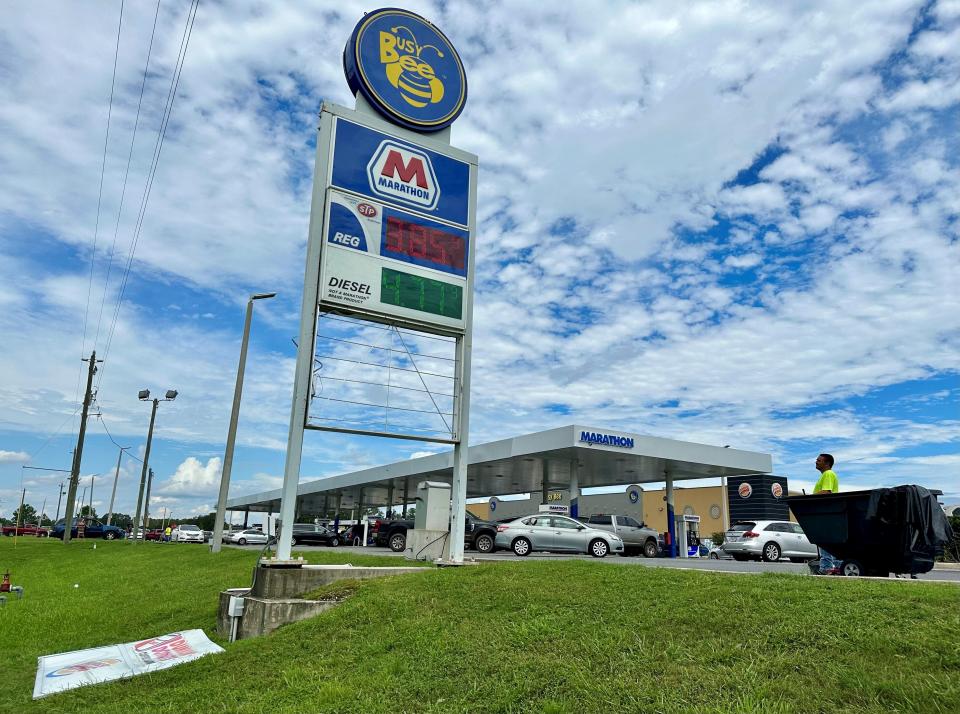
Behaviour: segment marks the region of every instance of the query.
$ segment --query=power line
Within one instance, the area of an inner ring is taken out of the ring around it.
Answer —
[[[146,59],[138,102],[133,131],[130,144],[117,215],[113,240],[109,255],[102,299],[97,322],[97,327],[94,340],[94,347],[99,338],[101,323],[110,280],[113,260],[115,253],[125,196],[139,123],[139,121],[152,52],[160,6],[160,0],[157,0],[155,14]]]
[[[114,96],[116,73],[118,59],[124,4],[124,0],[121,0],[114,59],[104,145],[102,160],[96,213],[94,239],[90,255],[90,268],[87,297],[82,332],[81,359],[86,351],[86,340],[90,301],[95,266],[96,248],[98,239],[99,221],[101,211],[103,187],[112,113],[112,107]],[[78,374],[76,393],[76,401],[79,402],[79,393],[84,370],[82,364]]]
[[[47,439],[30,457],[31,461],[37,457],[46,447],[60,432],[67,423],[80,411],[81,407],[79,404],[75,409],[73,413],[67,416],[60,425]]]
[[[180,48],[171,81],[161,125],[155,145],[153,159],[150,167],[130,248],[104,352],[104,361],[109,353],[132,264],[141,233],[144,219],[171,114],[176,96],[198,6],[200,0],[192,0],[183,31]],[[100,372],[97,384],[99,390],[107,362]]]
[[[102,413],[98,413],[97,416],[109,439],[113,444],[115,446],[120,449],[129,451],[130,447],[122,447],[115,441],[107,427]],[[143,464],[143,461],[130,452],[128,456]]]

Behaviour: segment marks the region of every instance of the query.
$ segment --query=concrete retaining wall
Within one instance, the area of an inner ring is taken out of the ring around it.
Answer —
[[[367,579],[420,572],[428,569],[413,567],[355,567],[348,565],[308,565],[301,568],[259,568],[253,588],[235,588],[220,592],[217,622],[217,633],[229,638],[232,622],[227,610],[231,596],[244,597],[244,613],[239,619],[236,639],[245,639],[271,633],[283,625],[309,618],[335,606],[338,601],[310,600],[302,599],[298,596],[339,580]]]

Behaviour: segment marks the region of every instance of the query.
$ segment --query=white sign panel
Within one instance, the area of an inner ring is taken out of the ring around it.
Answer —
[[[140,641],[39,657],[33,697],[35,699],[77,687],[130,677],[175,666],[210,654],[224,652],[222,648],[210,641],[201,629],[196,629],[164,635]]]

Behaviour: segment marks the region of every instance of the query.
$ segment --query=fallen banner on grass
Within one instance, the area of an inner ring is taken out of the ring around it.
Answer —
[[[210,641],[201,629],[193,629],[134,642],[38,657],[38,668],[33,695],[34,699],[81,686],[130,677],[175,666],[209,654],[224,652],[223,648]]]

